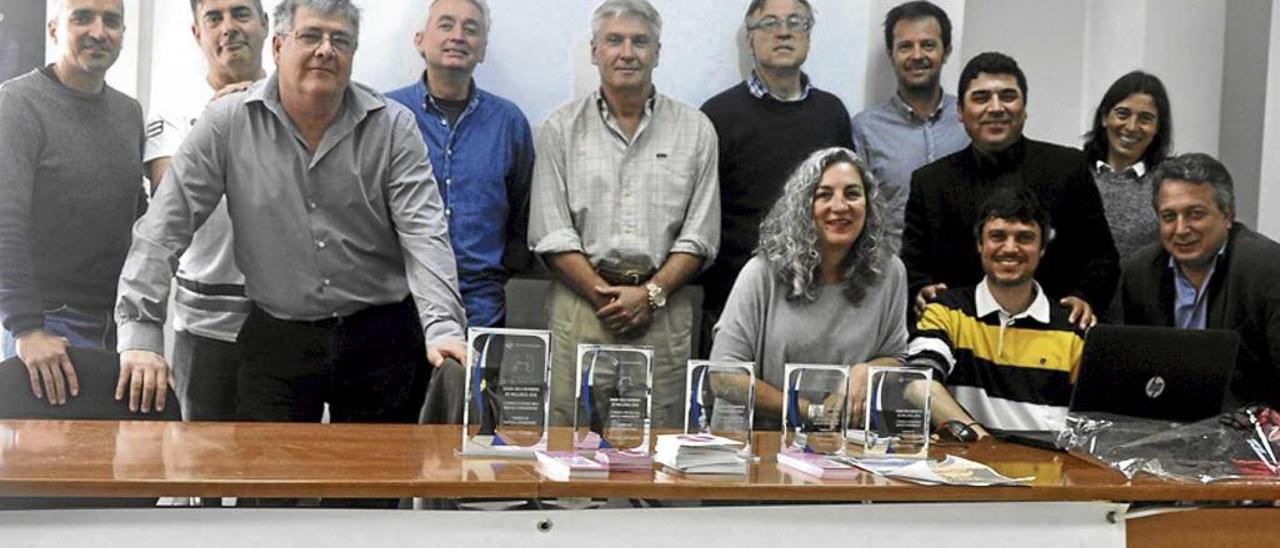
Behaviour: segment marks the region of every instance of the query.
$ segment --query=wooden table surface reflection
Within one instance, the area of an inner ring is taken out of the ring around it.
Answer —
[[[426,495],[442,497],[537,497],[539,479],[530,466],[505,462],[460,460],[453,454],[461,442],[458,428],[405,425],[359,425],[252,423],[179,423],[88,421],[0,421],[0,495],[17,496],[229,496],[252,497],[404,497]]]
[[[777,433],[756,435],[756,453],[762,457],[746,477],[694,477],[657,471],[650,473],[614,473],[606,480],[558,482],[541,478],[532,462],[458,458],[460,431],[456,426],[286,424],[265,423],[179,423],[84,421],[0,421],[0,496],[96,496],[383,497],[598,497],[802,501],[1171,501],[1280,500],[1280,486],[1273,484],[1182,484],[1144,477],[1129,483],[1120,474],[1065,454],[991,441],[934,447],[933,455],[954,454],[982,462],[1011,477],[1036,476],[1028,487],[990,488],[921,487],[864,474],[848,480],[819,480],[778,466],[772,461],[780,443]],[[559,436],[552,436],[552,449],[560,448]]]

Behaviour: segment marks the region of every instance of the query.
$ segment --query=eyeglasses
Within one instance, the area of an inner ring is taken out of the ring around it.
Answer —
[[[351,36],[345,33],[336,32],[332,33],[325,33],[315,30],[303,30],[290,33],[285,33],[286,36],[292,36],[298,44],[305,48],[314,50],[327,40],[331,47],[335,50],[344,54],[351,54],[356,48],[356,42]]]
[[[813,28],[814,22],[813,18],[796,15],[788,16],[785,20],[776,16],[771,15],[759,19],[747,26],[748,31],[762,30],[769,33],[775,33],[781,29],[784,25],[788,31],[795,33],[807,33]]]

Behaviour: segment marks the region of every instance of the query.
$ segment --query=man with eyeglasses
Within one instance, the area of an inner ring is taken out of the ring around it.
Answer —
[[[760,223],[779,197],[787,177],[813,151],[831,147],[853,148],[848,112],[838,97],[813,86],[802,68],[809,51],[815,16],[808,0],[753,0],[745,13],[746,45],[752,54],[754,67],[745,80],[710,99],[700,107],[714,125],[718,135],[721,208],[721,248],[713,266],[697,279],[705,291],[701,356],[709,352],[711,333],[736,278],[755,250]]]
[[[545,261],[556,276],[548,306],[553,337],[552,421],[560,425],[572,421],[576,346],[581,343],[648,345],[655,350],[652,425],[663,429],[682,425],[685,370],[691,351],[693,302],[683,287],[696,272],[715,257],[719,238],[715,129],[701,112],[657,92],[651,78],[659,59],[662,19],[646,0],[606,0],[592,16],[592,58],[600,73],[600,89],[551,113],[538,137],[529,232],[531,250]]]
[[[236,340],[241,359],[238,374],[236,419],[250,421],[317,422],[327,402],[333,422],[414,422],[419,415],[428,376],[427,365],[465,356],[464,318],[444,212],[424,146],[410,111],[349,78],[359,35],[359,10],[347,0],[285,0],[276,8],[272,50],[277,72],[247,90],[215,101],[194,126],[168,168],[146,216],[135,225],[133,243],[120,280],[117,308],[122,370],[133,381],[128,387],[132,404],[163,406],[159,392],[169,369],[160,354],[163,347],[161,327],[172,264],[224,196],[235,236],[234,249],[253,306]]]
[[[897,79],[896,93],[886,101],[868,108],[854,117],[852,124],[855,144],[881,183],[888,240],[895,254],[901,245],[905,209],[910,188],[910,178],[913,171],[929,163],[960,150],[970,143],[958,116],[956,97],[945,93],[940,84],[941,71],[951,52],[952,25],[945,11],[927,0],[917,0],[898,5],[887,13],[884,23],[884,36],[887,53]]]
[[[0,319],[3,323],[3,359],[17,355],[27,367],[34,396],[53,405],[65,405],[81,388],[67,347],[112,349],[116,332],[111,313],[117,279],[129,245],[129,229],[138,214],[141,197],[143,122],[140,104],[105,83],[106,74],[119,57],[125,30],[122,0],[62,0],[53,5],[47,29],[56,57],[53,63],[0,84],[0,240]],[[2,397],[23,398],[23,394],[11,393]]]
[[[233,251],[231,222],[227,215],[225,202],[221,202],[198,231],[179,260],[174,302],[174,343],[172,365],[176,391],[184,419],[198,421],[234,421],[239,356],[234,342],[252,304],[244,294],[244,278],[237,267]],[[262,53],[269,27],[260,0],[190,0],[194,21],[190,29],[206,61],[206,85],[199,94],[182,93],[168,98],[170,106],[149,117],[144,157],[150,182],[159,185],[173,155],[209,103],[227,93],[244,90],[250,83],[267,77],[262,65]],[[160,97],[153,97],[153,105],[161,101]]]
[[[475,327],[503,327],[505,319],[504,284],[511,273],[528,269],[532,258],[527,249],[528,200],[534,157],[532,134],[525,116],[514,103],[478,88],[473,77],[476,66],[484,61],[491,21],[489,8],[484,0],[432,0],[422,29],[414,34],[414,46],[426,62],[426,69],[416,83],[389,93],[388,97],[411,109],[426,143],[434,172],[439,182],[469,325]]]

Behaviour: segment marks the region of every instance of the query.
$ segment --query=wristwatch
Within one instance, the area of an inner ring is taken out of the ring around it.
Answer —
[[[665,307],[667,302],[667,298],[663,287],[653,282],[648,282],[644,286],[648,293],[648,304],[651,310],[657,310]]]

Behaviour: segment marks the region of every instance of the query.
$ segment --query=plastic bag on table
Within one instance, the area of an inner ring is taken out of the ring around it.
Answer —
[[[1280,452],[1280,414],[1266,407],[1250,406],[1216,417],[1187,424],[1101,413],[1074,413],[1068,416],[1065,428],[1059,436],[1059,445],[1076,455],[1101,463],[1119,471],[1130,479],[1142,471],[1163,478],[1206,483],[1220,481],[1280,481],[1280,467],[1275,456]]]

